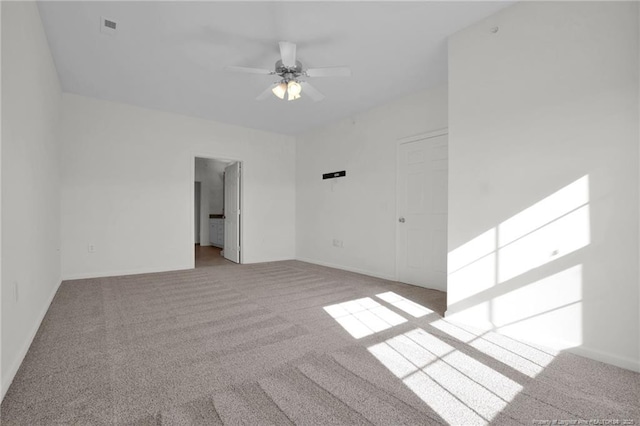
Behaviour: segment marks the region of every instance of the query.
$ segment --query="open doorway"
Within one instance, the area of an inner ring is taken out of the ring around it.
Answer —
[[[195,268],[242,263],[240,206],[241,198],[241,162],[233,160],[199,157],[195,157],[194,162],[194,246]]]

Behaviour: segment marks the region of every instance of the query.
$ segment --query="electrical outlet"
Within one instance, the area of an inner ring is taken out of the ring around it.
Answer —
[[[88,252],[90,253],[94,253],[95,251],[95,245],[91,244],[90,243],[87,247]]]
[[[333,239],[333,245],[334,247],[343,248],[343,240]]]

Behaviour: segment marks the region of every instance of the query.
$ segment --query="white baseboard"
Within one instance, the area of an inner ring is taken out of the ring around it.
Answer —
[[[67,274],[63,276],[63,280],[89,279],[94,278],[99,278],[120,276],[129,275],[134,275],[165,272],[185,270],[189,270],[194,268],[194,266],[187,266],[181,265],[181,266],[154,268],[143,268],[127,270],[120,270],[104,272],[76,273],[78,274]]]
[[[357,268],[354,268],[342,265],[333,264],[328,262],[319,261],[305,258],[297,257],[296,260],[321,266],[324,266],[356,273],[392,281],[396,281],[396,277],[392,276],[378,273],[370,271]]]
[[[568,352],[581,356],[629,370],[637,372],[640,372],[640,360],[636,360],[627,357],[623,357],[613,354],[585,347],[573,347],[565,350]]]
[[[28,338],[23,345],[17,357],[13,362],[8,371],[3,371],[2,374],[1,393],[0,402],[3,400],[21,365],[46,314],[59,288],[62,281],[63,280],[59,279],[57,285],[55,285],[53,290],[49,296],[47,302],[43,307],[39,315],[38,320],[28,335]]]
[[[295,258],[288,256],[283,257],[263,258],[257,260],[253,259],[243,259],[242,265],[243,264],[247,265],[252,264],[256,264],[267,263],[276,262],[287,261],[296,260]]]
[[[640,360],[635,360],[631,358],[618,355],[582,346],[572,346],[575,344],[568,342],[537,342],[533,341],[532,343],[546,346],[557,351],[567,352],[587,358],[633,371],[640,372]],[[517,339],[518,337],[510,333],[501,333],[501,330],[488,322],[476,322],[469,324],[465,321],[457,321],[461,324],[469,325],[477,329],[488,330]],[[455,314],[445,311],[445,318],[453,323],[456,323]],[[554,349],[563,347],[566,349]]]

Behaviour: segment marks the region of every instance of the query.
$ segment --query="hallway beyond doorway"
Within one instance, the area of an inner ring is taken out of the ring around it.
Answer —
[[[213,266],[226,265],[235,265],[235,263],[228,260],[223,257],[221,253],[222,249],[217,247],[211,246],[202,246],[196,243],[195,248],[195,267],[197,268]]]

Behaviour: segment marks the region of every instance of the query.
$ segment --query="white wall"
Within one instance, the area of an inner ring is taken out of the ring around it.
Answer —
[[[208,175],[210,180],[209,189],[209,214],[223,214],[224,200],[224,173],[225,167],[229,164],[219,161],[213,160],[208,163]]]
[[[198,243],[203,246],[210,246],[209,231],[209,212],[208,214],[210,191],[209,186],[210,180],[207,171],[207,164],[209,160],[201,158],[195,158],[195,181],[200,183],[200,201],[196,204],[199,208],[198,217],[200,224],[199,228]]]
[[[245,263],[292,259],[295,255],[294,223],[295,211],[295,145],[291,137],[68,94],[64,94],[61,132],[62,154],[62,270],[64,278],[110,275],[190,268],[194,266],[193,251],[193,202],[194,156],[243,160],[244,164],[243,250]],[[88,253],[87,244],[95,244],[96,252]]]
[[[225,168],[230,162],[216,159],[195,158],[195,181],[202,183],[201,184],[200,221],[201,225],[200,230],[199,241],[201,246],[210,246],[209,225],[209,219],[211,214],[223,214],[223,208],[224,199],[223,188],[223,176]]]
[[[449,47],[449,171],[449,270],[448,313],[453,319],[495,328],[505,333],[560,348],[572,347],[574,352],[628,368],[639,369],[638,264],[638,6],[638,2],[521,2],[452,36]],[[504,240],[510,234],[521,239],[508,245]],[[546,199],[525,214],[515,215]],[[564,193],[547,198],[564,187]],[[500,30],[494,34],[489,30],[496,25]],[[585,203],[579,212],[570,210]]]
[[[223,214],[224,195],[223,192],[224,187],[223,182],[223,177],[225,169],[231,162],[218,159],[196,158],[196,180],[205,183],[208,189],[208,203],[205,207],[207,212],[207,216],[211,214]]]
[[[1,307],[3,298],[2,297],[3,290],[2,289],[2,246],[1,242],[2,236],[2,211],[1,207],[2,203],[1,191],[2,187],[2,122],[0,118],[0,403],[3,399],[8,385],[5,386],[5,382],[4,377],[5,377],[4,368],[1,364],[2,362],[2,335],[1,331],[2,323]],[[0,51],[1,53],[2,39],[2,8],[0,3]],[[2,68],[0,65],[0,100],[2,95]],[[0,101],[0,117],[2,117],[2,102]],[[1,64],[1,57],[0,62]]]
[[[201,208],[201,182],[196,180],[194,187],[194,220],[196,221],[194,229],[194,233],[195,243],[199,244],[201,240],[200,234],[201,228],[200,224],[202,223],[200,218],[202,213]]]
[[[57,132],[61,89],[35,2],[2,2],[2,210],[2,337],[1,384],[3,398],[21,362],[60,283],[60,197]],[[13,289],[18,288],[17,300]]]
[[[298,259],[391,279],[395,278],[395,232],[396,172],[395,167],[397,139],[447,127],[447,92],[445,86],[427,91],[423,91],[334,124],[297,136],[296,245]],[[322,174],[346,169],[346,177],[322,181]],[[342,240],[343,248],[333,247],[333,239]]]

